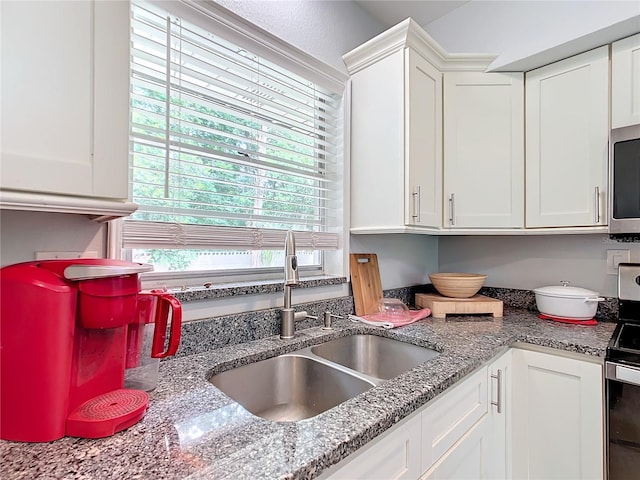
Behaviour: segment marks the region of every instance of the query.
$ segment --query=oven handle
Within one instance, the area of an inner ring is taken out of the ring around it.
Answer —
[[[607,361],[605,364],[605,379],[619,381],[633,385],[640,386],[640,368],[633,367]]]

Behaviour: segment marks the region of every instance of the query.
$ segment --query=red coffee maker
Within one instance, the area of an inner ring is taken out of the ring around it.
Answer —
[[[89,438],[105,437],[127,428],[141,419],[148,405],[148,394],[143,391],[123,388],[127,351],[128,326],[139,321],[137,310],[141,287],[138,274],[154,269],[150,265],[103,259],[76,259],[27,262],[0,268],[0,438],[13,441],[44,442],[70,436]]]

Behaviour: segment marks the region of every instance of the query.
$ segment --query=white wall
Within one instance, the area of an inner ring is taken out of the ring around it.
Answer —
[[[36,252],[79,252],[90,254],[96,252],[98,256],[103,256],[106,243],[105,226],[92,221],[82,215],[13,211],[1,210],[0,215],[0,265],[4,266],[20,262],[34,260]]]
[[[377,253],[383,289],[389,289],[429,283],[428,273],[438,272],[438,238],[426,235],[398,234],[387,234],[383,235],[351,235],[350,244],[350,252],[355,253]]]
[[[591,289],[607,296],[617,296],[617,275],[607,275],[606,260],[608,250],[630,250],[631,261],[640,262],[640,243],[620,243],[609,239],[608,235],[554,235],[509,237],[511,236],[476,236],[442,237],[439,241],[439,271],[484,273],[488,275],[486,286],[516,288],[531,290],[540,286],[559,285],[561,280],[571,281],[571,285]]]
[[[383,31],[382,25],[367,14],[351,1],[335,0],[214,0],[219,4],[311,55],[321,60],[346,74],[346,68],[341,58],[343,54],[358,46]]]

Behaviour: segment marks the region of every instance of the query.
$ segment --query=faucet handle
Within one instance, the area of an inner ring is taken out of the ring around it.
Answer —
[[[319,320],[317,316],[310,315],[305,311],[299,311],[294,313],[294,320],[297,321],[301,321],[307,319],[307,318],[315,320]]]

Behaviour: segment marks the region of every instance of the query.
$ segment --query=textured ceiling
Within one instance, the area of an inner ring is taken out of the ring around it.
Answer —
[[[411,0],[407,1],[403,0],[356,0],[355,3],[381,23],[385,29],[397,24],[408,17],[412,17],[419,25],[423,26],[445,15],[451,11],[465,4],[471,0],[429,0],[425,1]]]

